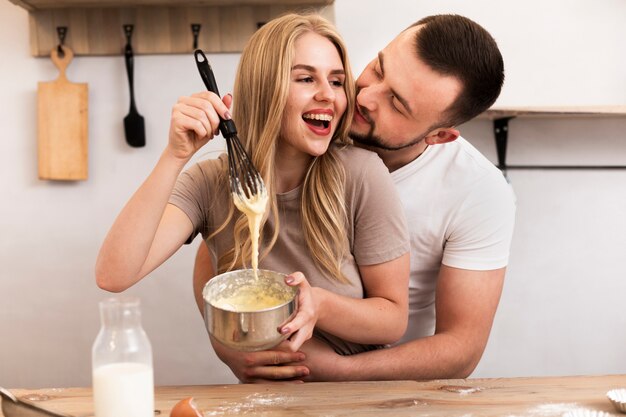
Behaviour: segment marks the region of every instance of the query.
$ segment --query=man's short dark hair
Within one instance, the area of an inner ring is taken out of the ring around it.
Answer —
[[[497,99],[501,91],[504,80],[504,66],[501,54],[494,39],[482,26],[463,16],[448,14],[428,16],[410,26],[422,25],[417,34],[415,40],[418,57],[433,70],[443,75],[456,77],[462,84],[462,91],[453,103],[447,110],[445,118],[440,125],[447,127],[456,126],[469,120],[488,109]]]

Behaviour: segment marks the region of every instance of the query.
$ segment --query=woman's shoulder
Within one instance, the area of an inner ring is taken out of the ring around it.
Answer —
[[[215,158],[202,159],[190,165],[185,171],[190,175],[195,177],[200,176],[207,178],[213,178],[217,176],[219,172],[221,172],[228,163],[227,160],[227,154],[224,153]]]
[[[374,152],[351,145],[347,145],[338,148],[338,154],[347,170],[357,172],[378,167],[377,169],[384,168],[384,164],[378,155]]]
[[[381,193],[387,193],[393,186],[391,176],[388,169],[384,164],[381,158],[374,152],[351,145],[337,149],[343,164],[346,175],[345,180],[345,188],[347,195],[351,195],[356,198],[357,195],[370,192],[366,190],[380,190]]]

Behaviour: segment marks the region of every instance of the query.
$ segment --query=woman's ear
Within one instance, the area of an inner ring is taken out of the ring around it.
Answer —
[[[451,142],[455,140],[460,136],[460,132],[458,130],[451,128],[440,128],[442,129],[437,129],[432,132],[425,138],[425,142],[429,145],[433,145],[446,143]]]

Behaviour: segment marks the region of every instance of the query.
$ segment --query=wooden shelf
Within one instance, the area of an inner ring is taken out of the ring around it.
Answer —
[[[626,165],[509,165],[506,161],[506,154],[508,142],[509,120],[515,118],[593,118],[626,117],[626,105],[615,105],[611,106],[549,106],[495,107],[488,110],[477,117],[479,119],[487,119],[492,120],[498,160],[498,166],[506,175],[506,171],[511,169],[534,170],[619,170],[626,169]]]
[[[531,106],[509,107],[495,107],[490,109],[478,116],[479,119],[485,119],[494,120],[503,118],[524,117],[577,117],[622,117],[626,116],[626,105],[615,105],[613,106]]]
[[[122,7],[166,6],[196,7],[199,6],[234,6],[283,5],[292,6],[302,4],[329,5],[333,4],[334,0],[10,0],[11,2],[24,8],[30,11],[37,10],[67,8],[84,8],[95,7],[99,8]]]
[[[134,26],[132,38],[133,53],[138,54],[182,54],[194,52],[194,39],[191,24],[201,24],[197,39],[197,46],[209,53],[239,53],[249,38],[261,24],[283,13],[290,11],[317,11],[332,21],[334,17],[333,0],[130,0],[60,0],[9,0],[13,3],[29,11],[30,37],[30,49],[33,56],[50,56],[50,51],[59,44],[57,27],[68,27],[64,44],[73,50],[75,55],[122,55],[126,41],[122,25],[130,24]]]

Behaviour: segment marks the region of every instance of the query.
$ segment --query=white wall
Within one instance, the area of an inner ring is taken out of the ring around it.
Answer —
[[[122,121],[128,110],[127,81],[122,57],[78,57],[69,65],[69,80],[89,83],[89,181],[69,184],[37,180],[36,115],[37,82],[55,79],[57,72],[50,60],[29,56],[28,13],[7,1],[0,1],[0,127],[0,191],[0,385],[10,387],[73,386],[90,384],[90,348],[99,327],[97,302],[108,295],[94,285],[93,266],[100,243],[119,209],[153,166],[165,144],[171,107],[178,96],[203,89],[191,56],[139,56],[134,63],[139,112],[146,118],[147,147],[133,150],[124,143]],[[626,284],[623,260],[626,238],[626,171],[509,171],[509,177],[518,197],[517,224],[505,289],[488,348],[475,376],[509,376],[626,373],[626,315],[623,311]],[[420,17],[435,13],[460,13],[472,18],[487,28],[499,42],[505,58],[508,78],[499,105],[582,105],[626,103],[626,55],[624,51],[626,3],[621,0],[531,0],[523,2],[440,0],[436,1],[400,0],[385,3],[373,0],[335,0],[336,23],[346,39],[356,73],[400,30]],[[214,356],[191,294],[191,265],[197,240],[128,292],[141,296],[145,325],[154,349],[157,384],[195,384],[235,382],[228,369]],[[510,163],[626,164],[626,118],[622,119],[586,119],[512,120],[508,159]],[[492,129],[488,121],[473,121],[462,127],[463,134],[495,161]],[[237,55],[210,56],[223,92],[231,90]]]

